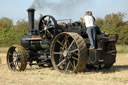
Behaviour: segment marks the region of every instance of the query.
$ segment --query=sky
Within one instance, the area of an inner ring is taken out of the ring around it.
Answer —
[[[58,6],[63,6],[55,9],[53,9],[51,5],[43,7],[43,3],[40,4],[42,4],[42,8],[36,10],[36,14],[35,16],[36,20],[38,18],[40,14],[47,15],[53,15],[57,20],[60,19],[73,19],[75,21],[79,21],[77,20],[81,19],[79,18],[84,16],[84,12],[90,10],[94,13],[93,14],[96,18],[101,17],[99,18],[104,18],[106,14],[108,14],[120,12],[125,12],[126,16],[124,19],[124,20],[128,20],[128,0],[74,0],[74,1],[78,3],[72,3],[62,5],[62,3]],[[0,18],[5,17],[7,17],[13,20],[13,21],[15,24],[17,20],[23,19],[27,20],[27,14],[26,10],[31,7],[34,1],[35,0],[0,0]],[[54,3],[60,3],[62,1],[68,1],[66,0],[41,0],[43,1],[47,1],[45,2],[49,3],[53,5],[57,5]],[[60,10],[61,8],[62,10],[62,13],[60,13],[56,10]],[[68,0],[69,2],[73,0]],[[66,7],[64,8],[62,9],[62,7]],[[71,6],[71,7],[69,6],[70,4]],[[81,2],[83,1],[83,3]]]

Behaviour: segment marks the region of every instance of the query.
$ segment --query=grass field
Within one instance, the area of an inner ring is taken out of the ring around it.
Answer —
[[[0,49],[0,53],[7,53],[7,51],[9,47],[1,47]]]
[[[30,67],[31,66],[27,66],[26,70],[23,72],[13,72],[9,70],[6,64],[6,53],[8,48],[1,48],[0,51],[0,57],[2,60],[2,64],[0,64],[0,85],[128,85],[128,46],[117,46],[117,50],[118,52],[116,62],[112,68],[108,70],[103,70],[97,71],[99,70],[86,71],[81,73],[75,74],[64,74],[60,73],[57,71],[50,68],[40,68],[36,66]]]
[[[117,53],[128,54],[128,46],[126,45],[119,45],[115,46],[117,47]]]

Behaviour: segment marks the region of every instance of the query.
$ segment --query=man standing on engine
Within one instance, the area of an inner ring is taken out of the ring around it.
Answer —
[[[92,15],[92,12],[91,11],[87,11],[85,14],[84,19],[83,17],[83,22],[85,25],[87,29],[87,33],[90,41],[91,47],[90,45],[90,49],[95,49],[96,47],[96,28],[95,30],[96,26],[95,23],[95,19]]]

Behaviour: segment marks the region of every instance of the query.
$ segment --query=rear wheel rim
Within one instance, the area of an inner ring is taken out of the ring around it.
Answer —
[[[62,33],[56,37],[53,41],[50,51],[51,55],[51,59],[54,67],[61,72],[67,73],[78,72],[82,71],[84,68],[86,64],[87,60],[87,54],[85,42],[83,42],[81,41],[83,40],[82,37],[81,38],[78,34],[75,33]],[[80,44],[84,45],[83,46],[83,48],[80,47]],[[77,35],[77,37],[73,38],[73,34],[74,34],[75,37]],[[78,43],[79,41],[83,43],[78,44],[80,43]],[[85,55],[82,54],[85,53]]]

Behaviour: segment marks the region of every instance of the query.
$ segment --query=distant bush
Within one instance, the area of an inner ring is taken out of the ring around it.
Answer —
[[[125,14],[120,12],[116,13],[114,13],[106,15],[104,19],[100,18],[97,18],[96,23],[104,33],[105,32],[112,34],[118,34],[119,35],[118,44],[124,44],[128,45],[128,21],[124,22],[123,19],[125,16]]]
[[[24,20],[17,21],[16,25],[11,24],[13,23],[11,19],[5,18],[1,18],[0,21],[0,47],[6,47],[10,46],[14,44],[20,44],[21,37],[26,34],[28,33],[28,22]]]
[[[10,46],[14,44],[20,44],[21,38],[24,35],[28,34],[28,22],[22,19],[23,20],[18,20],[16,24],[17,25],[13,25],[13,23],[12,19],[10,19],[6,17],[2,17],[1,19],[0,17],[0,47],[6,47]],[[116,13],[114,13],[106,15],[104,18],[105,19],[99,18],[96,19],[96,24],[100,27],[101,31],[106,32],[112,34],[117,34],[119,35],[118,44],[127,45],[128,45],[128,21],[125,21],[124,23],[123,19],[125,16],[125,14],[120,12]],[[36,19],[35,22],[37,22]]]

